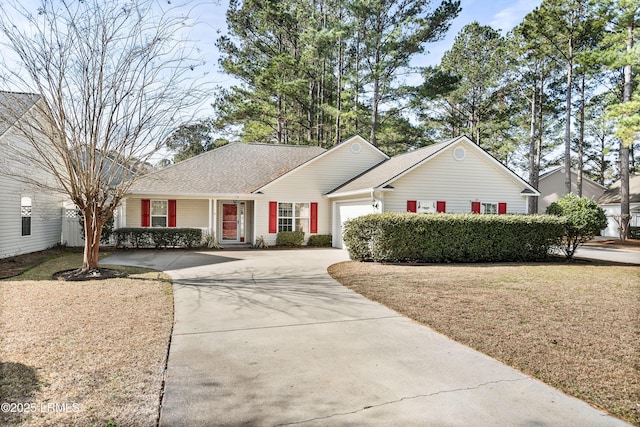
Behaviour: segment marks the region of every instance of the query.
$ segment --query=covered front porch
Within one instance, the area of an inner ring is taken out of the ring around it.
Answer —
[[[255,244],[256,229],[255,218],[255,200],[233,195],[229,196],[211,198],[197,197],[188,198],[183,196],[170,197],[166,198],[149,196],[132,196],[123,201],[118,210],[115,222],[115,228],[132,227],[159,227],[200,228],[205,236],[214,236],[216,243],[227,245]]]

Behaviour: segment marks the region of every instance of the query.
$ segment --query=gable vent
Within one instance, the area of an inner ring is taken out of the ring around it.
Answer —
[[[465,159],[466,154],[466,150],[462,147],[458,146],[460,147],[456,147],[453,151],[453,156],[456,160],[461,161]]]

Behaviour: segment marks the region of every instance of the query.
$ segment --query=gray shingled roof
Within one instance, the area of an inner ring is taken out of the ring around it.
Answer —
[[[621,195],[620,193],[621,183],[620,179],[610,186],[608,190],[598,199],[598,204],[613,204],[621,202]],[[640,203],[640,175],[630,175],[629,184],[630,189],[629,193],[630,203]]]
[[[39,96],[35,94],[19,93],[0,91],[0,135],[2,135],[39,100]]]
[[[319,155],[325,151],[322,147],[267,144],[232,143],[151,173],[139,179],[131,188],[130,193],[147,194],[200,194],[204,195],[223,194],[247,194],[259,188],[285,173]]]
[[[344,193],[375,188],[379,188],[414,166],[435,154],[457,140],[459,138],[454,138],[449,140],[399,155],[393,157],[372,168],[348,182],[328,193],[329,194]]]

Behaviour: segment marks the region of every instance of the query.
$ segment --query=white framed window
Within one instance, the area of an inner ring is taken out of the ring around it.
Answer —
[[[22,232],[22,236],[30,236],[31,234],[32,205],[32,201],[31,197],[25,196],[21,196],[21,212]]]
[[[498,204],[496,203],[483,203],[485,202],[481,203],[481,213],[484,214],[498,214]]]
[[[310,209],[310,203],[295,203],[295,231],[302,231],[309,234]]]
[[[302,231],[309,234],[310,214],[310,203],[279,202],[278,205],[278,232],[285,231]]]
[[[151,218],[151,227],[167,227],[168,221],[168,200],[151,200],[151,210],[150,214]]]

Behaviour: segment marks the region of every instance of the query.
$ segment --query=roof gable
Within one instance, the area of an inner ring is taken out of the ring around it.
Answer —
[[[329,195],[333,196],[370,191],[374,189],[381,189],[392,186],[395,181],[439,155],[447,149],[459,144],[463,144],[467,147],[475,150],[488,159],[493,166],[497,168],[510,179],[523,186],[523,194],[532,195],[538,195],[537,190],[464,135],[415,150],[396,156],[381,164],[376,166],[341,186],[331,191]]]
[[[543,173],[539,176],[539,180],[544,180],[548,179],[552,176],[560,172],[564,175],[564,168],[561,166],[550,170]],[[606,187],[595,181],[589,178],[583,174],[583,180],[591,183],[596,186],[606,189]],[[578,173],[572,169],[571,171],[572,175],[577,177]]]
[[[144,194],[178,194],[201,195],[224,194],[248,194],[300,165],[325,152],[321,147],[268,144],[231,143],[141,177],[131,188],[131,193]]]
[[[357,146],[359,150],[365,149],[373,151],[380,158],[380,162],[384,162],[390,158],[381,151],[359,135],[356,135],[348,139],[327,150],[323,153],[301,164],[289,171],[285,173],[261,187],[255,190],[256,192],[265,190],[272,185],[276,184],[280,180],[285,179],[304,168],[306,168],[326,157],[337,155],[343,150],[352,149]]]
[[[619,204],[621,201],[621,181],[619,180],[611,185],[598,200],[598,204]],[[631,174],[629,178],[629,199],[630,203],[640,203],[640,175]]]

